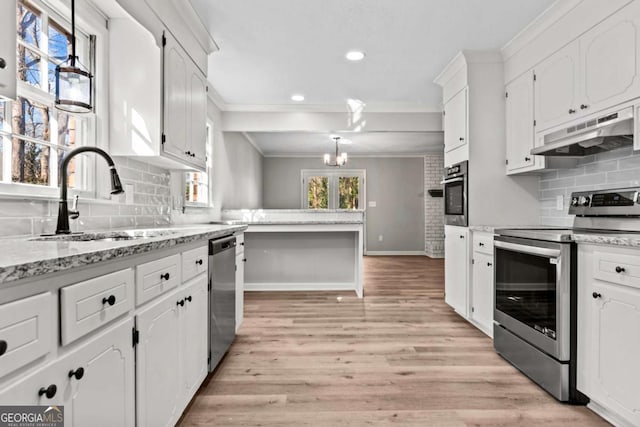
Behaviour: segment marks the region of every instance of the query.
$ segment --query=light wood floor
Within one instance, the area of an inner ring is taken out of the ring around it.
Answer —
[[[443,261],[419,257],[366,257],[365,262],[365,298],[360,300],[350,293],[247,293],[245,299],[245,321],[229,353],[222,364],[203,386],[182,419],[182,426],[358,426],[362,425],[463,426],[596,426],[608,424],[584,407],[571,406],[558,403],[495,353],[490,339],[455,314],[443,301]]]

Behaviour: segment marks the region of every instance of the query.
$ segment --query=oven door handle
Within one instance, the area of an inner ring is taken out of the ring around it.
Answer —
[[[528,254],[541,256],[553,258],[559,258],[561,254],[561,251],[557,249],[544,248],[540,247],[517,244],[508,242],[498,241],[494,241],[494,247]]]
[[[459,182],[464,181],[464,179],[463,177],[459,177],[457,178],[447,179],[440,182],[440,184],[446,184],[455,182]]]

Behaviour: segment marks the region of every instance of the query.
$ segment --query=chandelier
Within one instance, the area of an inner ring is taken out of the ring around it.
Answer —
[[[341,167],[347,163],[347,152],[339,153],[339,142],[341,137],[337,136],[331,137],[335,142],[335,158],[332,163],[331,155],[328,153],[324,154],[324,163],[326,166],[337,167]]]

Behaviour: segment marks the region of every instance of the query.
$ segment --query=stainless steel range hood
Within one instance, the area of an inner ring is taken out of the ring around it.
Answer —
[[[621,110],[609,113],[574,124],[564,129],[545,135],[543,145],[531,150],[531,154],[547,156],[564,156],[577,157],[589,155],[611,150],[633,144],[634,124],[633,107],[628,107]]]

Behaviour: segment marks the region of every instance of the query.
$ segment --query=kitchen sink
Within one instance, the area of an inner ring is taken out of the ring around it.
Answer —
[[[102,241],[119,241],[134,240],[157,237],[168,236],[178,233],[178,230],[126,230],[122,231],[97,232],[85,233],[79,233],[52,235],[43,235],[29,240],[34,241],[68,241],[79,242]]]

